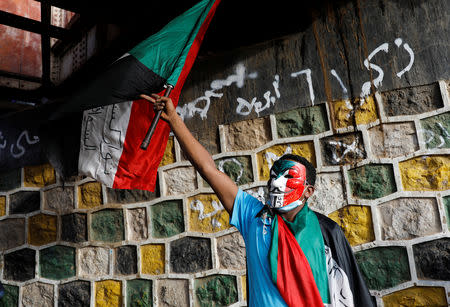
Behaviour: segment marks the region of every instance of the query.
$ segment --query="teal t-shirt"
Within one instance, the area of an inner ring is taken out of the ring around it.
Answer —
[[[232,214],[230,220],[230,224],[234,226],[239,230],[243,237],[245,242],[246,248],[249,290],[249,306],[287,306],[272,279],[271,271],[269,261],[269,253],[272,240],[272,225],[275,219],[268,215],[262,215],[257,217],[258,213],[263,209],[263,203],[247,193],[239,190],[235,200]],[[297,214],[294,224],[287,222],[288,226],[297,234],[295,239],[300,242],[300,246],[310,245],[309,248],[301,248],[310,263],[315,280],[319,276],[316,282],[318,286],[322,299],[325,303],[329,302],[328,280],[326,268],[325,255],[323,248],[323,239],[321,235],[319,224],[310,225],[304,224],[312,219],[305,218],[312,213],[317,222],[316,214],[306,206]],[[320,236],[314,236],[314,240],[310,241],[309,231],[320,232]],[[314,264],[310,259],[317,259]],[[320,237],[321,242],[317,242]],[[307,225],[309,228],[305,229]]]
[[[329,295],[328,277],[324,242],[319,223],[316,215],[306,204],[297,214],[293,222],[283,219],[295,237],[304,254],[307,259],[313,275],[316,284],[323,302],[327,304],[330,302]]]
[[[263,209],[263,203],[252,196],[240,190],[239,190],[235,199],[233,210],[230,221],[230,224],[236,227],[240,232],[244,239],[246,247],[247,266],[248,274],[247,276],[249,285],[248,290],[248,298],[249,306],[287,306],[280,294],[276,286],[271,279],[271,272],[268,259],[268,255],[272,237],[271,228],[272,218],[254,217]]]

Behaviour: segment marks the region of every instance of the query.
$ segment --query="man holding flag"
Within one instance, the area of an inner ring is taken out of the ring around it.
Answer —
[[[148,37],[111,64],[101,73],[91,80],[79,85],[77,90],[65,93],[66,97],[54,97],[40,107],[0,118],[0,172],[22,167],[50,162],[63,179],[79,174],[88,176],[109,187],[120,189],[136,189],[154,191],[158,167],[163,156],[171,128],[165,123],[160,121],[156,128],[148,146],[141,146],[152,121],[156,116],[148,102],[139,98],[139,94],[143,92],[169,93],[164,88],[173,88],[169,95],[176,105],[184,83],[196,58],[205,34],[221,0],[199,0],[194,6],[172,20],[157,32]]]
[[[339,226],[328,218],[309,209],[307,201],[313,194],[316,173],[315,169],[305,158],[294,155],[285,155],[275,162],[271,169],[268,184],[270,200],[265,204],[240,189],[228,176],[217,169],[211,156],[206,150],[192,135],[176,111],[171,99],[153,93],[151,96],[141,95],[141,97],[153,103],[155,110],[163,111],[161,118],[168,123],[179,142],[182,149],[192,164],[213,189],[230,216],[230,224],[234,225],[243,236],[246,245],[249,306],[348,306],[373,306],[372,299],[360,273],[350,246]]]
[[[139,94],[143,92],[157,92],[162,94],[165,86],[171,90],[169,96],[176,104],[185,81],[195,60],[208,27],[221,0],[201,0],[190,9],[171,21],[159,31],[140,43],[111,65],[108,70],[62,107],[62,114],[81,107],[88,110],[84,112],[82,125],[80,151],[78,167],[80,173],[95,179],[109,187],[121,189],[136,189],[154,191],[156,180],[157,169],[163,156],[171,128],[165,123],[161,121],[156,127],[148,147],[141,144],[155,115],[151,106],[144,100],[139,100]]]

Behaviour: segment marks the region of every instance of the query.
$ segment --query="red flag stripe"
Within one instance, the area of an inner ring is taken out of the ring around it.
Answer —
[[[195,39],[194,40],[188,53],[182,70],[179,77],[176,85],[169,96],[171,97],[175,105],[177,105],[178,101],[182,88],[189,73],[194,63],[203,40],[207,29],[215,13],[216,9],[219,4],[221,0],[217,0],[212,6],[210,10],[200,28]]]
[[[137,100],[133,104],[129,122],[124,144],[124,148],[119,162],[117,171],[114,180],[113,188],[126,189],[137,189],[154,191],[156,182],[157,169],[164,154],[170,130],[169,126],[165,121],[160,120],[152,137],[149,147],[145,150],[140,149],[140,145],[154,116],[153,108],[146,100]],[[188,52],[184,65],[177,82],[170,95],[175,106],[177,105],[181,90],[195,60],[207,29],[221,0],[217,0],[212,6],[200,28]]]
[[[277,277],[277,287],[286,304],[291,307],[295,306],[302,307],[322,307],[324,306],[310,267],[309,263],[300,246],[294,236],[285,223],[282,218],[278,218],[278,254]]]
[[[126,189],[137,189],[153,191],[156,183],[156,170],[164,153],[170,129],[169,125],[165,122],[161,120],[156,127],[152,140],[153,146],[149,146],[147,150],[140,149],[140,145],[146,134],[146,129],[142,127],[150,127],[151,119],[154,117],[153,106],[145,100],[139,100],[133,102],[129,121],[122,153],[114,180],[113,188]],[[153,144],[161,144],[165,146],[156,146]]]

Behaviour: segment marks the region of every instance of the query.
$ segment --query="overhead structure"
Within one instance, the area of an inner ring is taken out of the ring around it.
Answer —
[[[55,0],[14,0],[0,4],[0,35],[5,45],[0,50],[0,111],[2,115],[12,111],[18,111],[49,102],[60,102],[68,95],[77,91],[84,82],[88,82],[104,70],[108,65],[145,38],[161,29],[163,25],[195,4],[198,0],[170,0],[163,3],[156,1],[129,1],[116,4],[104,1],[94,2],[69,0],[65,1]],[[260,42],[296,31],[309,22],[308,12],[311,5],[305,5],[305,10],[295,11],[285,11],[282,6],[247,0],[244,4],[224,3],[218,11],[216,18],[211,25],[211,34],[203,45],[199,55],[227,50]]]

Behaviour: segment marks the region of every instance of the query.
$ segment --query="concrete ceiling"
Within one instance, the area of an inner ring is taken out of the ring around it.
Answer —
[[[32,90],[26,90],[4,86],[0,87],[0,114],[11,111],[15,111],[30,107],[31,105],[17,103],[18,101],[34,103],[34,108],[44,101],[57,101],[59,96],[75,90],[81,80],[85,81],[93,78],[109,64],[144,39],[157,31],[169,21],[195,4],[198,0],[132,1],[96,1],[94,6],[91,1],[69,0],[48,0],[36,2],[41,4],[41,22],[17,16],[0,10],[0,23],[40,34],[42,38],[42,76],[33,79],[40,86]],[[300,31],[310,24],[313,10],[320,9],[325,1],[317,1],[312,4],[297,2],[295,8],[292,1],[222,0],[214,17],[199,53],[200,57],[258,43]],[[60,56],[72,46],[80,41],[81,37],[94,26],[104,29],[106,40],[91,58],[60,84],[51,83],[50,54]],[[68,28],[49,26],[51,18],[48,14],[51,6],[58,7],[76,13]],[[5,71],[1,77],[26,80],[31,76],[9,74]],[[50,48],[50,37],[57,37],[61,40]]]

